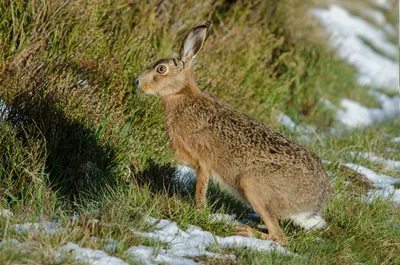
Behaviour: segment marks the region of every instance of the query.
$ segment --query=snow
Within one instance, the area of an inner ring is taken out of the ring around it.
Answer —
[[[14,215],[10,210],[6,209],[2,209],[0,212],[0,217],[4,217],[8,218],[13,216]]]
[[[70,242],[58,248],[54,255],[57,259],[61,261],[62,254],[75,254],[75,260],[80,263],[87,263],[93,265],[126,265],[129,264],[124,262],[120,259],[115,257],[110,256],[106,253],[102,251],[98,250],[94,250],[89,248],[83,248],[73,243]],[[22,243],[15,239],[7,239],[0,242],[0,250],[5,246],[9,246],[14,248],[18,248],[18,251],[23,252],[28,252],[32,251],[32,247],[35,241],[25,242]]]
[[[7,106],[0,98],[0,122],[5,119],[7,118],[9,111],[7,110]]]
[[[40,233],[55,234],[58,229],[59,224],[56,222],[54,222],[32,223],[28,222],[28,223],[19,224],[15,224],[14,227],[16,233]]]
[[[158,254],[154,255],[155,250],[153,247],[138,245],[140,246],[135,246],[128,249],[125,253],[126,255],[130,255],[132,260],[138,262],[145,265],[161,264],[182,265],[192,265],[201,264],[189,259],[180,257],[173,257],[167,253],[166,249],[161,249]]]
[[[4,247],[3,246],[7,245],[11,245],[18,246],[22,244],[17,240],[15,239],[5,239],[7,240],[2,240],[0,243],[0,249]]]
[[[385,159],[376,155],[375,153],[371,152],[350,152],[350,155],[354,157],[361,157],[370,160],[370,161],[380,163],[384,165],[387,169],[392,170],[400,170],[400,161],[390,160]]]
[[[83,248],[69,241],[68,243],[58,248],[54,254],[56,258],[61,259],[62,254],[72,254],[75,256],[75,260],[80,263],[87,263],[93,265],[126,265],[129,263],[126,263],[120,259],[109,255],[103,251],[99,250],[95,250],[88,248]],[[27,242],[21,244],[18,240],[12,239],[0,241],[0,249],[5,245],[14,245],[20,248],[21,251],[23,251],[28,247]],[[105,246],[105,250],[108,247],[116,248],[117,240],[109,240],[109,245]],[[26,224],[27,229],[31,229],[33,225],[35,228],[38,223],[31,224],[29,222],[27,226]]]
[[[400,178],[394,178],[390,176],[379,174],[372,170],[362,166],[355,164],[350,163],[346,163],[345,166],[351,169],[364,176],[373,183],[373,184],[377,189],[372,190],[368,192],[367,202],[371,202],[378,197],[383,197],[387,199],[392,200],[395,205],[400,205],[400,189],[395,189],[394,184],[400,183]]]
[[[382,25],[385,23],[386,23],[386,19],[383,13],[379,11],[372,9],[365,9],[361,11],[362,13],[363,14],[373,19],[377,24]]]
[[[389,97],[381,93],[376,92],[372,94],[374,94],[377,100],[383,108],[370,108],[363,106],[357,102],[349,99],[345,98],[341,100],[340,104],[343,109],[338,109],[336,112],[336,119],[342,123],[350,128],[354,128],[371,125],[397,115],[399,115],[400,111],[400,96]]]
[[[351,169],[364,176],[373,183],[376,187],[380,188],[384,188],[390,185],[393,185],[397,183],[400,183],[400,179],[395,178],[385,175],[376,173],[376,172],[363,166],[351,163],[346,163],[345,166]]]
[[[207,255],[212,256],[213,253],[206,251],[206,247],[210,245],[213,241],[213,235],[209,232],[200,233],[195,233],[199,231],[194,231],[194,233],[185,232],[178,227],[176,223],[165,219],[159,221],[156,225],[156,230],[152,232],[141,232],[133,230],[132,232],[137,235],[148,238],[157,240],[171,245],[168,252],[169,255],[178,257],[187,256],[195,257],[196,256]],[[154,224],[158,220],[150,218],[149,222]]]
[[[118,241],[113,239],[109,239],[111,240],[108,240],[108,243],[105,247],[104,245],[104,250],[108,252],[112,252],[112,253],[116,252],[117,248]],[[96,239],[97,241],[97,238]]]
[[[63,252],[71,253],[75,253],[75,258],[77,262],[86,263],[93,265],[129,265],[126,263],[120,259],[115,257],[110,256],[103,251],[99,250],[95,250],[88,248],[83,248],[73,243],[69,242],[58,249],[58,257]]]
[[[277,118],[281,125],[282,125],[289,128],[292,131],[296,131],[300,133],[301,134],[312,134],[316,132],[316,131],[315,127],[307,125],[296,125],[295,123],[290,117],[283,113],[280,113]]]
[[[396,143],[400,143],[400,137],[396,137],[392,139],[391,138],[391,142]]]
[[[289,254],[289,252],[274,241],[268,240],[263,240],[251,237],[235,236],[231,236],[229,237],[217,237],[217,241],[220,247],[227,248],[238,247],[262,251],[270,251],[275,250],[283,254]]]
[[[238,224],[238,222],[236,220],[236,214],[228,215],[229,214],[215,213],[210,215],[210,219],[211,223],[231,223]]]
[[[382,89],[399,90],[399,64],[393,59],[387,57],[397,58],[398,54],[398,50],[396,46],[392,44],[388,41],[385,33],[381,30],[371,25],[362,19],[352,15],[346,10],[336,5],[332,5],[327,9],[317,8],[312,10],[313,14],[317,17],[326,28],[331,35],[331,43],[336,47],[341,58],[346,60],[358,70],[359,74],[358,79],[360,84],[367,85]],[[388,56],[385,56],[376,52],[362,40],[366,40],[383,53]]]
[[[78,221],[79,217],[78,215],[73,215],[71,218],[71,219],[73,223],[77,221]]]
[[[157,254],[154,258],[155,262],[150,264],[157,264],[167,257],[179,260],[182,258],[202,256],[219,257],[232,257],[232,255],[221,255],[205,250],[208,248],[214,246],[216,247],[227,248],[239,247],[252,249],[262,251],[276,251],[285,254],[289,254],[289,252],[274,241],[257,239],[257,238],[239,236],[221,237],[213,235],[211,232],[205,231],[198,227],[191,225],[184,231],[179,228],[176,223],[165,219],[159,220],[152,218],[148,218],[147,221],[151,224],[155,225],[156,229],[152,232],[141,232],[134,230],[131,231],[137,235],[143,237],[160,241],[169,245],[168,247],[163,249],[162,253]],[[135,253],[137,250],[144,258],[150,252],[150,248],[134,248]],[[174,264],[182,264],[178,262]]]
[[[89,220],[88,222],[94,225],[99,223],[100,221],[97,219],[91,219],[93,220]]]
[[[390,9],[392,8],[392,4],[387,0],[373,0],[374,3],[379,7],[385,9]]]
[[[386,20],[385,15],[381,12],[376,10],[370,9],[365,9],[361,12],[365,15],[371,18],[388,33],[393,36],[395,36],[396,32],[396,31],[391,24],[387,23]]]
[[[385,150],[385,152],[390,153],[397,152],[398,150],[394,148],[386,147]]]
[[[288,128],[289,128],[290,131],[299,133],[301,135],[297,137],[297,141],[304,142],[309,142],[311,141],[311,137],[312,135],[316,135],[316,129],[314,126],[304,125],[296,125],[294,121],[287,115],[283,113],[280,113],[277,118],[278,122],[282,125]]]
[[[78,82],[76,83],[78,87],[83,88],[88,88],[89,86],[88,81],[86,80],[78,80]]]
[[[280,113],[278,116],[278,122],[282,125],[288,128],[292,131],[294,131],[296,127],[296,125],[292,119],[290,117],[283,113]]]
[[[400,111],[400,98],[398,95],[391,97],[388,96],[382,93],[375,91],[371,91],[370,94],[374,96],[377,102],[382,106],[381,109],[383,109],[387,116],[392,116],[399,115]]]
[[[342,59],[346,60],[358,70],[358,82],[362,85],[367,85],[376,88],[394,91],[399,91],[399,65],[396,60],[398,57],[398,47],[388,41],[386,33],[380,29],[375,27],[359,17],[351,15],[348,11],[337,5],[332,5],[327,9],[318,8],[311,10],[314,15],[325,27],[332,37],[330,39],[333,46],[336,47],[339,55]],[[371,125],[400,114],[400,96],[389,97],[376,91],[368,91],[374,96],[381,107],[379,108],[368,108],[355,101],[345,98],[341,99],[340,104],[341,109],[336,109],[336,119],[349,128],[354,128]],[[383,13],[376,10],[366,9],[361,12],[373,19],[391,35],[396,33],[392,26],[387,22]],[[366,44],[365,39],[376,49],[380,51],[380,54]],[[329,102],[325,100],[326,106],[332,108],[336,108]],[[377,3],[382,6],[389,4],[384,1]]]
[[[392,186],[390,186],[384,189],[374,190],[372,190],[368,191],[367,196],[365,199],[367,202],[371,203],[375,200],[379,198],[386,198],[392,201],[394,205],[400,206],[400,189],[396,189]]]
[[[194,170],[190,167],[185,165],[177,165],[175,169],[175,173],[174,176],[178,183],[182,184],[186,184],[195,180],[196,174]]]

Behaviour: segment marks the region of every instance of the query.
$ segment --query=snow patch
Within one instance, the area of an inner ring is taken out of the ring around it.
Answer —
[[[201,264],[189,259],[180,257],[173,257],[167,253],[166,249],[162,249],[157,253],[153,247],[138,245],[140,246],[134,246],[125,251],[125,254],[131,256],[132,260],[140,263],[146,265],[162,264],[185,265],[194,265]]]
[[[108,252],[115,253],[117,249],[118,241],[113,239],[109,239],[108,242],[108,243],[105,247],[104,245],[104,250]]]
[[[383,197],[386,199],[393,201],[393,204],[400,205],[400,189],[395,189],[394,184],[400,183],[400,179],[394,178],[390,176],[379,174],[372,170],[362,166],[355,164],[350,163],[346,163],[345,166],[351,169],[364,176],[373,183],[374,186],[379,189],[369,191],[366,198],[365,197],[366,201],[371,202],[378,197]]]
[[[21,244],[18,240],[14,239],[5,239],[7,240],[2,240],[0,243],[0,249],[4,248],[3,247],[8,245],[9,246],[20,246]]]
[[[336,112],[336,119],[346,126],[350,128],[355,128],[364,126],[368,126],[399,114],[400,112],[399,106],[400,102],[399,96],[395,96],[391,98],[381,93],[374,93],[378,102],[381,104],[382,108],[369,108],[362,105],[355,101],[345,98],[341,100],[340,104],[343,109],[338,109]]]
[[[379,198],[386,198],[392,201],[394,205],[400,206],[400,189],[396,189],[392,186],[390,186],[384,189],[374,190],[372,190],[368,191],[367,195],[365,198],[366,201],[370,203]]]
[[[210,215],[210,219],[211,223],[231,223],[238,224],[238,222],[236,220],[236,214],[229,215],[227,214],[215,213]]]
[[[387,0],[373,0],[374,3],[379,7],[385,9],[390,9],[392,8],[392,4]]]
[[[79,221],[77,220],[79,220],[79,216],[78,215],[74,215],[71,217],[72,223]]]
[[[70,242],[60,247],[57,251],[59,257],[63,252],[71,253],[75,253],[75,261],[83,263],[88,263],[92,265],[129,265],[126,263],[120,259],[115,257],[110,256],[106,253],[100,250],[95,250],[88,248],[83,248],[73,243]]]
[[[56,222],[54,222],[32,223],[28,222],[29,223],[18,224],[14,225],[15,232],[18,233],[38,233],[55,234],[58,229],[63,230],[57,227],[60,225]]]
[[[286,255],[290,254],[287,250],[274,241],[270,240],[264,240],[251,237],[235,236],[231,236],[227,237],[216,237],[218,245],[221,247],[226,248],[241,247],[239,248],[251,249],[261,251],[268,251],[266,252],[276,251]]]
[[[5,218],[13,217],[14,214],[9,210],[7,209],[2,209],[0,212],[0,217],[7,217]]]
[[[92,219],[87,222],[90,223],[94,225],[97,224],[99,224],[100,220],[96,219]]]
[[[400,143],[400,137],[396,137],[392,139],[391,138],[391,142],[396,143]]]
[[[375,153],[371,152],[350,152],[350,155],[354,157],[361,157],[370,160],[370,161],[380,163],[384,165],[387,169],[392,170],[400,170],[400,161],[390,160],[385,159],[376,155]]]
[[[7,108],[7,106],[0,98],[0,122],[8,117],[9,112]]]
[[[345,166],[351,169],[364,176],[373,183],[374,186],[378,188],[384,188],[388,186],[393,185],[397,183],[400,183],[400,179],[394,178],[390,176],[379,174],[372,170],[362,166],[355,164],[350,163],[346,163]]]
[[[196,173],[195,172],[191,167],[184,165],[177,165],[175,169],[175,171],[174,176],[178,183],[185,184],[189,183],[187,182],[192,182],[194,181],[196,177]]]
[[[358,80],[361,85],[367,85],[383,89],[395,90],[399,90],[399,65],[395,60],[378,53],[363,41],[366,40],[383,53],[393,58],[398,58],[398,48],[387,40],[386,34],[381,30],[371,25],[362,19],[352,15],[346,10],[336,5],[332,5],[327,9],[316,8],[311,11],[314,15],[327,29],[331,36],[331,43],[337,48],[339,56],[347,61],[359,71]]]
[[[388,33],[393,36],[396,34],[396,30],[394,28],[391,24],[387,23],[385,16],[382,12],[376,10],[370,9],[365,9],[361,12],[365,15],[371,18]]]
[[[296,127],[296,125],[292,119],[290,117],[283,113],[280,113],[278,116],[278,122],[282,125],[288,128],[292,131],[294,131]]]
[[[385,152],[390,153],[396,152],[399,151],[395,148],[386,147],[385,150]]]
[[[88,81],[86,80],[77,80],[79,81],[75,84],[80,88],[83,88],[84,89],[89,87]]]
[[[170,245],[168,247],[163,249],[162,253],[157,254],[153,259],[157,262],[160,262],[167,257],[169,258],[180,259],[184,257],[193,257],[202,256],[219,257],[232,258],[232,255],[221,255],[205,250],[209,247],[213,246],[225,248],[239,247],[271,252],[272,251],[276,251],[285,254],[290,254],[287,250],[276,243],[276,242],[268,240],[264,240],[248,237],[238,236],[222,237],[216,236],[211,233],[193,225],[184,231],[179,228],[176,223],[165,219],[159,220],[152,218],[148,218],[147,221],[151,224],[155,225],[156,229],[152,232],[141,232],[134,230],[131,231],[137,235],[143,237],[157,240]],[[151,249],[147,248],[134,248],[134,252],[139,251],[143,257],[143,258],[148,257]],[[147,263],[150,264],[160,264],[158,263]],[[182,264],[180,263],[172,263],[175,264]]]
[[[277,118],[278,122],[282,125],[288,128],[289,128],[290,131],[299,133],[301,135],[297,137],[298,142],[299,141],[304,142],[309,142],[311,141],[311,137],[312,135],[316,135],[316,129],[314,126],[304,125],[296,125],[292,119],[287,115],[283,113],[280,113]]]

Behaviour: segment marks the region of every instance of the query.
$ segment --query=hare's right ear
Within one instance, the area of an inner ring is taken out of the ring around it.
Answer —
[[[192,61],[196,56],[202,47],[207,35],[207,32],[210,27],[211,23],[207,20],[206,22],[193,28],[188,34],[185,38],[181,47],[180,52],[180,57],[179,59],[183,61],[188,68],[190,66]]]

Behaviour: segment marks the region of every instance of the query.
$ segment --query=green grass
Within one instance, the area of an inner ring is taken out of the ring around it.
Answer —
[[[173,175],[175,162],[164,132],[159,99],[136,94],[133,84],[136,76],[152,60],[169,55],[177,50],[186,31],[200,20],[209,19],[214,25],[195,66],[195,78],[202,89],[214,93],[237,108],[278,130],[282,129],[275,119],[281,111],[290,115],[296,122],[314,125],[322,133],[335,126],[334,113],[320,102],[323,98],[337,104],[342,97],[350,98],[368,106],[376,106],[375,100],[354,79],[354,69],[341,60],[325,45],[315,21],[310,18],[305,3],[291,0],[277,1],[187,1],[182,5],[177,1],[113,1],[0,1],[0,99],[10,107],[9,117],[0,124],[0,208],[11,209],[15,215],[10,219],[0,217],[0,238],[29,243],[26,253],[11,245],[0,247],[0,263],[55,264],[76,264],[71,254],[57,260],[53,255],[60,246],[68,242],[100,250],[110,238],[118,241],[116,251],[109,254],[126,259],[123,252],[131,246],[142,244],[159,247],[164,244],[135,236],[130,229],[146,230],[153,229],[145,223],[143,217],[167,218],[176,222],[182,229],[195,225],[221,236],[234,235],[234,227],[230,224],[212,223],[209,217],[214,212],[236,213],[239,217],[250,211],[217,185],[210,186],[208,207],[197,211],[193,202],[194,182],[184,187],[173,182]],[[370,187],[359,175],[340,166],[340,162],[355,162],[391,176],[400,177],[399,172],[390,172],[380,165],[364,159],[351,160],[348,151],[374,152],[388,159],[400,160],[400,152],[387,153],[386,148],[400,148],[399,144],[389,142],[400,130],[400,121],[394,120],[364,130],[346,133],[339,137],[328,136],[315,138],[308,146],[322,158],[334,162],[325,166],[333,175],[334,191],[324,213],[330,225],[326,230],[309,232],[297,228],[287,222],[282,223],[289,238],[287,249],[299,255],[285,256],[241,249],[212,249],[217,252],[236,254],[238,264],[350,264],[354,263],[395,264],[400,254],[398,221],[400,210],[383,200],[368,204],[360,199]],[[59,220],[62,228],[70,229],[68,233],[44,234],[18,234],[11,228],[18,223],[45,221]],[[200,258],[197,260],[215,264],[226,264],[227,260]],[[72,215],[80,215],[77,222],[70,221]],[[99,224],[92,224],[92,218],[99,219]],[[286,135],[295,136],[290,132],[283,130]]]
[[[328,171],[334,172],[333,179],[334,187],[333,194],[326,208],[324,215],[330,226],[324,230],[307,232],[286,222],[282,223],[289,238],[287,249],[299,256],[285,256],[241,249],[220,250],[212,249],[217,252],[235,254],[240,264],[330,264],[341,263],[348,264],[368,262],[372,264],[394,264],[398,261],[400,230],[398,229],[400,212],[399,207],[391,207],[387,201],[376,200],[372,205],[363,202],[362,197],[371,186],[353,171],[344,169],[338,162],[347,162],[346,153],[350,151],[368,150],[383,151],[386,147],[399,148],[396,144],[390,142],[400,127],[399,121],[391,121],[381,126],[347,134],[339,138],[332,137],[323,142],[315,142],[309,146],[323,158],[336,163],[326,165]],[[2,254],[14,251],[13,262],[26,262],[27,258],[39,261],[51,259],[51,253],[70,240],[88,248],[102,249],[108,239],[118,239],[117,252],[109,254],[126,259],[123,253],[129,246],[141,244],[160,247],[159,243],[140,238],[129,232],[132,228],[143,230],[152,229],[143,222],[143,217],[149,215],[158,218],[167,218],[177,222],[183,230],[190,224],[194,224],[222,236],[234,234],[233,226],[226,224],[212,224],[207,217],[213,212],[222,212],[242,214],[244,209],[238,205],[222,191],[215,187],[210,190],[209,205],[216,205],[215,199],[224,204],[225,209],[211,207],[198,212],[193,204],[191,186],[186,191],[173,186],[167,174],[168,169],[160,169],[156,177],[162,178],[147,184],[134,183],[105,188],[98,195],[86,200],[86,204],[79,206],[70,212],[56,208],[50,204],[51,200],[35,199],[48,209],[39,213],[22,201],[13,205],[12,209],[17,216],[8,221],[1,219],[1,227],[11,227],[11,224],[57,218],[61,220],[61,227],[73,229],[67,234],[61,232],[54,235],[43,234],[34,237],[38,244],[28,258],[14,249],[2,249]],[[17,234],[8,228],[6,235],[4,230],[0,232],[3,238],[13,238],[23,242],[30,242],[33,236]],[[366,161],[356,162],[382,173],[387,173],[376,164]],[[74,223],[68,218],[74,214],[79,214],[79,221]],[[103,242],[92,242],[91,236],[103,239]],[[225,264],[220,260],[207,260],[213,264]],[[100,219],[99,223],[95,225],[89,221],[95,218]],[[396,158],[398,154],[388,154],[387,158]],[[166,192],[159,191],[162,184],[166,187]],[[9,222],[8,226],[3,222]]]

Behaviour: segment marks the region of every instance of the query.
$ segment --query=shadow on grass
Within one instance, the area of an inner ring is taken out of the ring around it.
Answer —
[[[148,185],[153,193],[167,193],[170,197],[175,196],[179,198],[191,200],[194,204],[195,184],[195,172],[187,167],[181,167],[178,169],[170,164],[162,165],[158,164],[151,160],[150,160],[146,169],[137,174],[139,185]],[[210,182],[207,197],[208,203],[211,205],[214,212],[218,212],[222,209],[228,212],[237,214],[237,216],[241,216],[244,214],[249,212],[249,209],[237,200],[231,195],[217,184],[213,182]]]
[[[52,189],[57,191],[58,194],[70,200],[80,197],[85,192],[94,192],[101,189],[106,184],[111,185],[115,184],[115,177],[113,173],[115,166],[115,148],[109,144],[100,143],[96,134],[94,131],[86,127],[81,123],[70,118],[59,107],[63,99],[54,94],[47,92],[43,89],[38,88],[33,92],[21,93],[10,102],[10,110],[7,120],[14,125],[17,130],[23,132],[17,135],[21,142],[27,141],[26,137],[41,139],[43,145],[45,164],[45,175],[47,175]]]
[[[95,193],[107,185],[112,187],[118,182],[115,172],[117,165],[117,149],[110,144],[99,141],[96,131],[85,126],[81,121],[72,119],[60,106],[65,102],[65,96],[49,93],[47,84],[43,84],[43,87],[35,87],[33,92],[22,92],[7,104],[10,108],[7,119],[14,126],[22,131],[18,136],[21,142],[25,142],[27,137],[34,139],[40,139],[43,145],[45,165],[44,172],[48,177],[51,188],[67,199],[73,201],[86,193]],[[150,160],[147,167],[136,174],[139,185],[147,185],[155,193],[167,193],[170,197],[174,196],[194,202],[195,178],[193,171],[189,171],[184,174],[176,174],[176,168],[168,164],[158,164]],[[222,208],[226,211],[235,213],[239,216],[249,210],[216,184],[211,182],[207,195],[209,204],[213,206],[214,212],[219,212]]]

